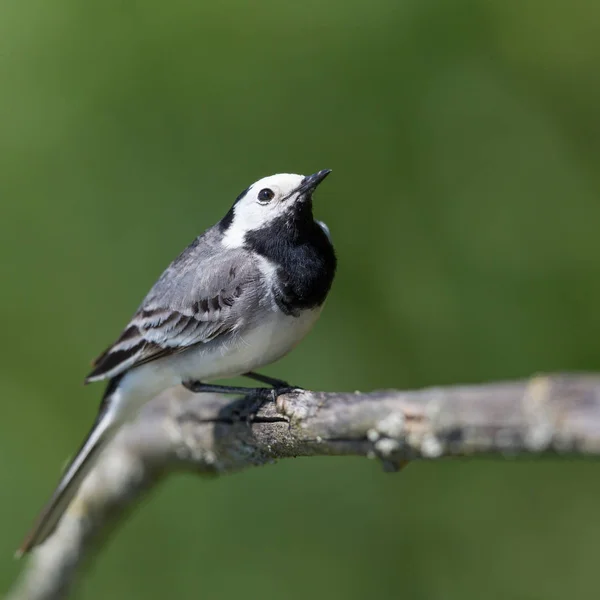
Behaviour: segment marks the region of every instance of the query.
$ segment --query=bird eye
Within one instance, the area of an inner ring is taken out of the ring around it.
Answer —
[[[272,190],[268,188],[263,188],[258,194],[258,200],[261,202],[268,202],[274,198],[275,194]]]

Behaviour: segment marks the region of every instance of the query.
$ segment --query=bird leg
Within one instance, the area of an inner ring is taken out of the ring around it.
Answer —
[[[290,384],[283,380],[264,375],[255,372],[249,371],[251,372],[244,373],[243,376],[254,380],[267,385],[271,386],[277,390],[292,389],[302,389],[295,386],[291,386]]]
[[[184,388],[196,394],[204,393],[223,394],[236,394],[246,396],[252,394],[270,400],[276,400],[278,396],[298,389],[285,384],[272,388],[252,388],[233,385],[217,385],[210,383],[204,383],[201,381],[190,380],[181,382]],[[275,380],[279,383],[286,383]]]
[[[208,384],[195,380],[182,381],[182,384],[185,388],[194,393],[210,393],[233,394],[241,394],[245,395],[252,394],[263,395],[267,392],[271,392],[270,388],[251,388],[239,386],[232,386]]]

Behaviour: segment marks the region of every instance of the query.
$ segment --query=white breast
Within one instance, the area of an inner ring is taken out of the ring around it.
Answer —
[[[181,357],[178,366],[188,378],[207,381],[236,376],[272,363],[290,352],[306,335],[312,328],[320,313],[320,309],[306,311],[297,317],[288,316],[277,310],[272,312],[270,317],[257,326],[235,335],[225,343],[218,343],[201,346]]]

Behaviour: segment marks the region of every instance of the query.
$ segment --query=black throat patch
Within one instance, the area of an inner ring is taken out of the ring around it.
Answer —
[[[336,268],[336,256],[332,245],[324,231],[313,219],[310,199],[298,207],[276,219],[266,227],[246,233],[245,247],[269,259],[277,268],[277,281],[273,287],[275,298],[281,310],[287,314],[298,316],[302,310],[318,307],[324,302],[333,282]]]

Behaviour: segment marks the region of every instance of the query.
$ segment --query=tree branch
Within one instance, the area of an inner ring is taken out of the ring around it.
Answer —
[[[305,391],[280,396],[276,403],[262,402],[251,396],[236,400],[211,394],[192,394],[181,388],[170,390],[147,405],[136,420],[124,428],[99,459],[53,535],[34,552],[22,576],[9,598],[13,600],[46,600],[64,598],[83,559],[110,522],[122,514],[165,475],[178,470],[222,474],[288,457],[323,455],[357,455],[380,459],[387,470],[397,470],[408,459],[485,454],[510,455],[549,452],[600,455],[600,375],[556,375],[535,377],[530,380],[401,392],[392,390],[369,393],[321,393]]]

